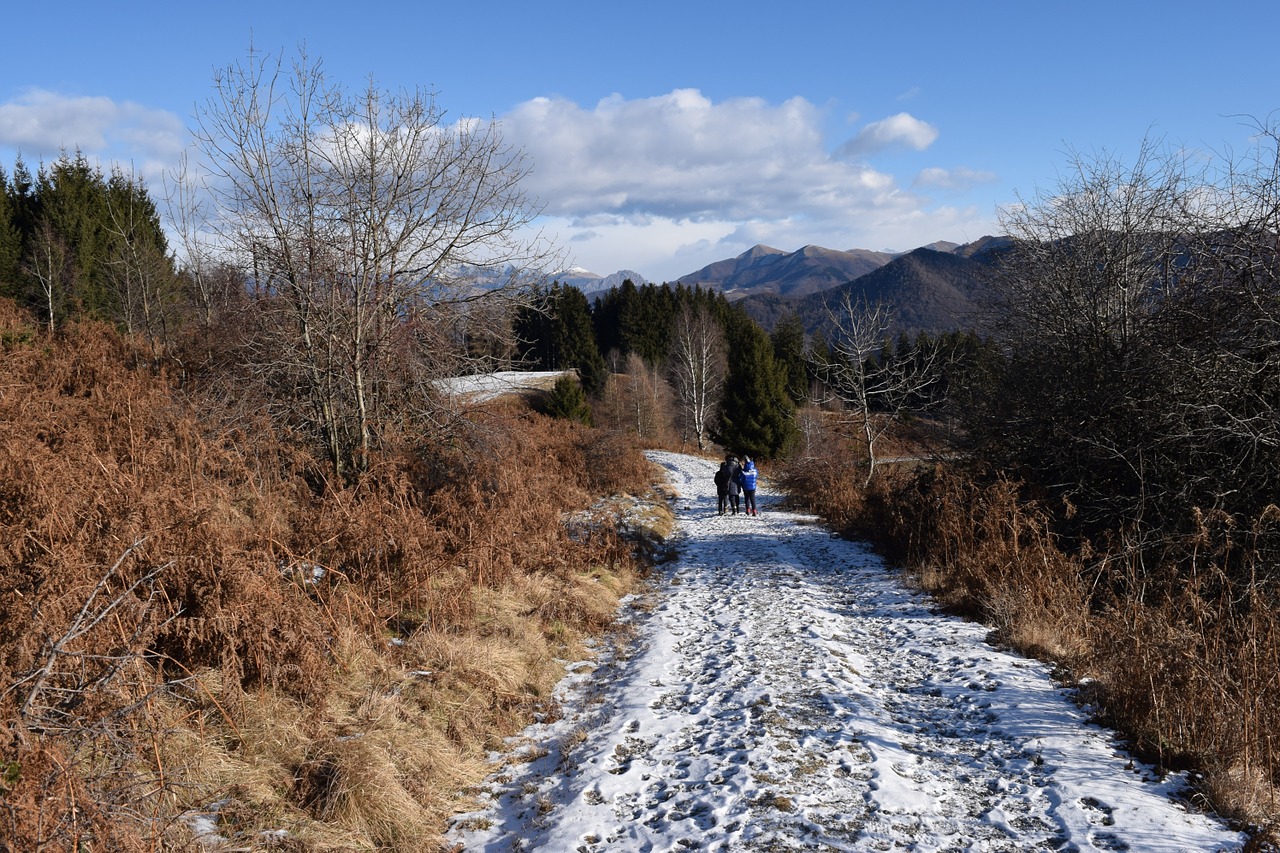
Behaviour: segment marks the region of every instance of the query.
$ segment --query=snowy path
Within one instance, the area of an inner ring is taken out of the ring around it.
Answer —
[[[1135,763],[1050,681],[1047,666],[988,647],[983,627],[933,614],[922,597],[906,590],[867,547],[833,537],[809,517],[775,510],[762,490],[759,518],[715,516],[711,461],[653,452],[679,493],[680,559],[668,568],[669,583],[654,612],[637,618],[637,645],[632,656],[576,666],[560,688],[566,716],[525,732],[549,753],[510,765],[491,780],[485,810],[460,817],[450,838],[468,851],[862,850],[975,851],[1205,851],[1241,849],[1243,838],[1211,818],[1190,814],[1171,798],[1179,780],[1155,781],[1149,769]]]

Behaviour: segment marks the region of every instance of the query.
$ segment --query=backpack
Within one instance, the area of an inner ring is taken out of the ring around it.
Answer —
[[[718,490],[723,490],[727,488],[728,482],[728,472],[723,466],[717,470],[714,476],[714,481]]]

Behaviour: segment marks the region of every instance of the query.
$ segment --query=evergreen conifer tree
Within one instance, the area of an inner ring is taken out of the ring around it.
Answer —
[[[805,335],[803,323],[797,314],[792,312],[780,321],[770,336],[778,369],[782,372],[787,393],[793,403],[798,406],[804,403],[808,396],[809,389],[808,372],[805,357]]]
[[[541,370],[575,369],[587,394],[598,394],[603,387],[608,371],[598,348],[589,304],[584,294],[575,287],[556,283],[538,301],[538,306],[523,306],[517,314],[514,325],[522,360]]]
[[[104,280],[104,265],[108,235],[107,223],[109,218],[106,185],[101,172],[91,167],[81,152],[77,152],[74,160],[64,153],[51,167],[40,169],[36,182],[35,203],[39,223],[47,223],[48,229],[66,248],[70,260],[69,301],[68,309],[104,319],[110,317],[109,298]]]
[[[577,287],[564,286],[553,289],[555,322],[552,327],[553,345],[552,349],[557,363],[553,369],[571,368],[577,371],[582,388],[587,394],[598,394],[603,387],[608,372],[596,342],[589,304],[584,294]]]
[[[541,408],[543,413],[555,418],[573,420],[589,425],[593,424],[592,412],[585,393],[579,382],[571,376],[562,376],[556,382]]]
[[[732,313],[728,331],[730,371],[721,405],[716,440],[725,447],[756,457],[773,458],[784,454],[796,440],[795,407],[787,393],[784,376],[774,360],[773,347],[768,335],[753,321],[736,308]]]
[[[22,249],[21,233],[16,218],[16,207],[9,181],[4,169],[0,166],[0,297],[17,297],[19,293],[19,272]]]

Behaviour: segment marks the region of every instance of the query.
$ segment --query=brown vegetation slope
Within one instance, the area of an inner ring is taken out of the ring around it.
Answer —
[[[316,488],[315,461],[276,434],[267,419],[224,418],[212,401],[178,393],[148,349],[98,324],[69,324],[58,339],[46,339],[7,302],[0,302],[0,829],[0,851],[189,849],[430,850],[464,787],[485,773],[485,752],[549,705],[549,692],[586,632],[602,632],[637,575],[634,551],[608,523],[567,526],[565,514],[589,509],[599,496],[645,487],[651,475],[641,454],[601,433],[515,408],[490,415],[448,447],[381,457],[351,486]]]

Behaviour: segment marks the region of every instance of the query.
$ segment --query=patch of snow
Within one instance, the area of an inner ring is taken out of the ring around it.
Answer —
[[[435,386],[446,393],[465,398],[473,402],[484,402],[505,394],[516,393],[529,390],[548,390],[552,388],[556,380],[565,375],[572,375],[574,371],[499,371],[491,373],[457,377],[437,381]]]
[[[986,627],[933,613],[926,598],[906,588],[866,545],[836,538],[811,517],[784,511],[762,489],[759,517],[716,515],[712,460],[652,451],[677,491],[679,559],[667,565],[657,608],[625,610],[638,636],[631,654],[616,654],[604,643],[596,660],[571,663],[556,693],[564,716],[531,727],[511,743],[504,769],[490,779],[479,811],[456,818],[449,837],[468,851],[807,850],[1027,851],[1225,851],[1241,849],[1245,839],[1218,820],[1185,807],[1186,779],[1159,775],[1127,754],[1113,733],[1092,724],[1069,692],[1053,683],[1048,666],[987,645]]]
[[[228,839],[220,834],[218,830],[218,822],[221,809],[227,805],[229,801],[224,799],[212,803],[203,811],[189,811],[182,814],[179,819],[186,823],[191,830],[197,843],[204,847],[214,847],[227,843]]]

